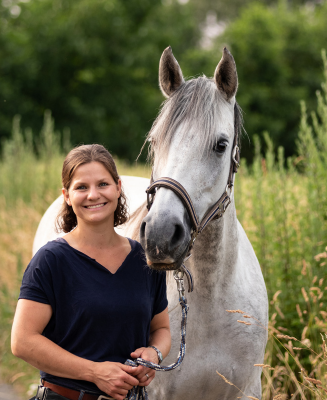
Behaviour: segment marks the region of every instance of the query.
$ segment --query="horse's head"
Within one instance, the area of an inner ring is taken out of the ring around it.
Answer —
[[[213,80],[203,76],[185,81],[179,65],[169,46],[162,54],[159,67],[159,83],[162,92],[167,98],[148,136],[151,146],[151,154],[153,161],[153,180],[163,177],[172,178],[184,187],[192,200],[196,213],[201,220],[211,206],[224,194],[229,177],[233,147],[235,126],[239,130],[241,116],[235,99],[238,83],[235,61],[229,51],[225,48],[221,59],[215,71]],[[154,202],[148,214],[141,223],[140,238],[149,264],[153,269],[178,269],[188,251],[192,230],[191,219],[180,198],[171,190],[160,186],[157,191]]]

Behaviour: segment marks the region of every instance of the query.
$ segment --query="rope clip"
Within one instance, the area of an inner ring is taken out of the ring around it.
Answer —
[[[174,278],[176,281],[177,285],[177,289],[179,293],[179,301],[180,299],[180,302],[185,295],[184,278],[184,271],[180,269],[174,271]]]

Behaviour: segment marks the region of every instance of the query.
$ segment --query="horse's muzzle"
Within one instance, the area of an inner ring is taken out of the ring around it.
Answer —
[[[161,263],[148,263],[148,265],[151,269],[159,271],[163,271],[174,270],[178,269],[180,267],[181,263],[173,263],[169,264]]]

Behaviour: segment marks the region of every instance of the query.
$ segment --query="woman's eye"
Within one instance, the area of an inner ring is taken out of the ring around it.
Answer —
[[[86,186],[82,185],[79,186],[75,189],[79,190],[82,190],[86,189]]]
[[[216,143],[213,148],[214,151],[220,154],[224,153],[228,145],[228,143],[224,141],[220,141]]]
[[[99,186],[101,187],[102,186],[108,186],[108,183],[104,182],[103,182],[102,183],[101,182]]]

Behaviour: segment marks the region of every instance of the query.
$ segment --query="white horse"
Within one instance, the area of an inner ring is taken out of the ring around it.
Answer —
[[[219,219],[212,220],[197,237],[192,250],[192,257],[185,263],[193,276],[195,285],[194,292],[187,295],[189,307],[186,341],[187,346],[185,359],[180,367],[170,372],[157,372],[156,378],[149,388],[149,399],[174,400],[204,399],[209,400],[224,400],[245,399],[249,396],[261,399],[261,368],[253,365],[263,363],[267,334],[266,330],[252,318],[243,320],[251,325],[239,323],[237,319],[242,320],[241,314],[231,314],[225,310],[241,310],[255,318],[265,327],[268,322],[268,307],[267,294],[260,266],[250,243],[237,218],[231,184],[233,180],[237,137],[241,127],[239,110],[235,99],[238,83],[235,63],[231,54],[225,48],[212,80],[202,76],[185,82],[178,63],[172,53],[171,48],[167,48],[161,57],[159,69],[160,88],[167,99],[149,134],[153,159],[153,181],[166,176],[180,183],[188,193],[194,206],[194,210],[200,220],[217,201],[228,194],[229,206],[218,209]],[[139,208],[124,228],[126,236],[139,238],[146,253],[148,264],[155,269],[178,269],[182,263],[196,230],[189,213],[181,199],[175,192],[165,187],[158,187],[153,204],[149,212],[144,205]],[[167,285],[173,345],[164,365],[173,364],[178,353],[180,341],[180,310],[175,280],[169,274]],[[49,216],[38,231],[35,240],[34,252],[44,243],[45,234],[53,225],[55,215]],[[235,385],[228,384],[216,371]],[[149,182],[143,180],[143,189]]]

